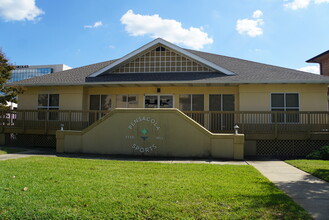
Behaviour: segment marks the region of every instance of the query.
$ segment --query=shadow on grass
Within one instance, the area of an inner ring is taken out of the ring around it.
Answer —
[[[202,158],[198,157],[165,157],[141,155],[123,155],[117,154],[119,155],[103,154],[81,153],[56,153],[57,158],[58,157],[70,158],[87,159],[93,159],[110,160],[127,161],[156,162],[165,162],[172,163],[170,162],[189,163],[200,163],[221,162],[231,162],[235,164],[242,165],[248,165],[242,161],[234,161],[225,159],[221,159],[206,157]]]
[[[310,215],[310,213],[302,207],[295,201],[285,193],[283,193],[271,182],[263,182],[261,183],[256,183],[261,185],[261,190],[268,193],[265,195],[255,195],[256,193],[252,195],[248,193],[247,195],[243,194],[238,195],[235,199],[242,201],[249,202],[249,204],[244,207],[248,209],[252,213],[259,213],[259,216],[246,216],[245,219],[249,219],[250,217],[260,219],[314,219]],[[260,209],[266,209],[266,212],[259,212]],[[235,207],[234,211],[238,211],[239,207]],[[294,185],[293,183],[288,185]]]
[[[319,178],[324,180],[329,183],[329,169],[317,169],[311,173],[313,175]]]

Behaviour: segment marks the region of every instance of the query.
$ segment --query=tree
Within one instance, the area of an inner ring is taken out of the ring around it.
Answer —
[[[15,69],[15,67],[9,63],[8,59],[6,59],[5,55],[0,48],[0,106],[4,106],[5,105],[9,102],[17,102],[17,98],[16,100],[17,95],[23,92],[23,90],[21,87],[11,86],[6,84],[7,82],[11,77],[11,71]]]

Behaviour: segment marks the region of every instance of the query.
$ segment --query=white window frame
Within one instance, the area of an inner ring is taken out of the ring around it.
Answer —
[[[59,110],[60,102],[60,94],[58,93],[40,93],[42,94],[38,94],[38,105],[37,109],[40,110]],[[47,95],[47,106],[39,106],[39,95]],[[58,106],[50,106],[50,95],[58,95]],[[50,114],[49,112],[45,115],[45,119],[39,119],[39,115],[38,118],[38,120],[43,120],[58,121],[59,119],[60,118],[52,120],[50,118]]]
[[[300,111],[300,93],[296,92],[275,92],[270,94],[270,108],[271,112],[275,112],[275,109],[284,109],[283,111],[285,112],[290,109],[296,109],[297,107],[287,107],[286,104],[286,95],[289,94],[296,94],[298,95],[298,110],[295,111]],[[272,94],[283,94],[284,96],[284,106],[282,107],[272,107]],[[282,122],[277,122],[275,123],[288,124],[300,124],[301,122],[301,121],[298,117],[298,121],[294,122],[287,122],[287,118],[285,113],[284,116],[284,121]]]
[[[116,100],[116,108],[118,108],[117,105],[117,97],[120,96],[127,96],[127,99],[125,103],[125,107],[123,108],[129,108],[129,100],[128,102],[129,98],[130,97],[131,97],[135,96],[136,98],[137,104],[140,105],[138,104],[139,100],[139,95],[137,94],[118,94],[115,96]]]
[[[271,93],[270,96],[271,104],[270,102],[271,111],[276,108],[279,109],[284,109],[285,112],[288,109],[296,109],[296,107],[287,107],[286,104],[286,95],[289,94],[297,94],[298,96],[298,112],[300,109],[300,94],[297,92],[274,92],[276,93]],[[284,96],[284,107],[272,107],[272,94],[283,94]]]
[[[144,94],[143,100],[144,106],[144,108],[146,108],[145,105],[145,100],[146,96],[157,96],[158,100],[157,107],[156,107],[157,109],[160,108],[160,96],[171,96],[173,99],[173,104],[172,108],[175,108],[175,96],[172,94]],[[164,109],[166,108],[162,108],[160,109]]]
[[[42,94],[38,94],[38,98],[39,100],[39,95],[47,95],[47,106],[39,106],[39,102],[38,105],[38,109],[44,109],[48,110],[55,109],[55,108],[59,109],[60,95],[58,94],[48,93],[44,93]],[[50,98],[49,100],[50,95],[58,95],[58,106],[50,106]]]

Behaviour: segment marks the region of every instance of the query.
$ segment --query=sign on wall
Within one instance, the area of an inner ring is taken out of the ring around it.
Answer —
[[[127,134],[125,137],[129,144],[129,148],[135,152],[145,154],[150,153],[159,149],[163,144],[165,138],[163,134],[163,129],[161,129],[161,125],[158,120],[152,117],[144,115],[145,116],[140,116],[134,119],[128,124],[127,129]]]

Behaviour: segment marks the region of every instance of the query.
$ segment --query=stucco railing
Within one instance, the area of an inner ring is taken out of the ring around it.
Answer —
[[[296,133],[301,132],[305,133],[320,132],[329,132],[329,112],[301,112],[289,111],[287,112],[251,111],[182,111],[187,115],[212,132],[217,133],[234,133],[234,125],[239,125],[239,133],[250,134],[269,134]],[[43,133],[54,133],[62,127],[65,130],[81,130],[89,126],[110,111],[86,111],[52,110],[12,110],[4,111],[0,111],[0,133],[22,133],[33,130]]]

